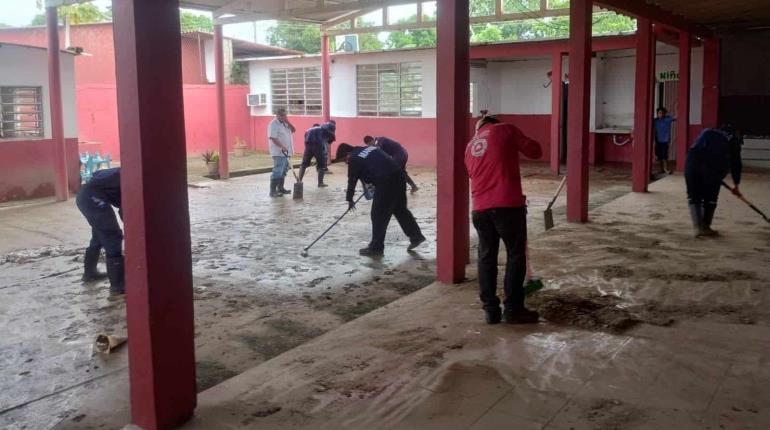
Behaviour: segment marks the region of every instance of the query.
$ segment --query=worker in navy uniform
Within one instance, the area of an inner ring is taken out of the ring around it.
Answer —
[[[410,191],[413,193],[417,191],[418,187],[405,170],[408,159],[408,153],[402,145],[398,142],[383,136],[380,137],[364,136],[364,143],[368,146],[377,146],[394,159],[404,172],[404,175],[407,183],[410,187]]]
[[[331,147],[332,143],[336,140],[336,122],[333,120],[328,120],[330,121],[320,126],[327,131],[327,135],[328,139],[325,143],[325,154],[327,162],[325,168],[323,169],[326,174],[332,174],[331,170],[329,170],[329,166],[332,162],[331,155],[332,154]]]
[[[326,125],[322,126],[318,124],[315,124],[305,132],[305,148],[299,174],[299,182],[303,180],[306,169],[311,165],[311,162],[314,158],[316,162],[316,168],[318,175],[318,187],[320,188],[328,186],[323,181],[326,170],[327,154],[327,141],[334,139],[334,135]]]
[[[708,128],[702,131],[688,152],[685,167],[685,177],[689,207],[696,237],[710,237],[718,234],[711,226],[715,213],[721,182],[730,171],[734,185],[733,194],[741,196],[739,187],[742,170],[740,134],[736,134],[731,126],[724,126],[719,128]]]
[[[374,186],[374,194],[371,212],[372,228],[372,239],[368,246],[359,250],[360,254],[366,256],[381,256],[384,251],[384,242],[387,229],[391,216],[395,216],[404,233],[410,238],[410,244],[406,250],[411,251],[426,240],[421,231],[414,217],[407,207],[405,174],[401,166],[381,149],[373,146],[367,147],[356,147],[343,143],[337,149],[336,160],[344,160],[348,165],[348,184],[346,197],[350,210],[355,208],[353,197],[358,180]]]
[[[92,228],[92,235],[90,243],[85,252],[83,281],[88,282],[108,278],[110,283],[110,296],[124,295],[124,262],[122,246],[123,234],[112,207],[118,208],[122,220],[121,199],[120,167],[95,171],[91,179],[79,190],[76,199],[77,206]],[[107,271],[106,275],[97,271],[97,263],[102,249],[105,249]]]

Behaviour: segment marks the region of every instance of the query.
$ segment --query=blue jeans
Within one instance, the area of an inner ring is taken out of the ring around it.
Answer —
[[[285,178],[288,172],[289,168],[289,162],[287,156],[273,156],[273,168],[271,178],[273,180],[281,179]]]

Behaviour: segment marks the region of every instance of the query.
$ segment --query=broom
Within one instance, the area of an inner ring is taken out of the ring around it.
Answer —
[[[552,207],[557,199],[564,186],[567,178],[565,174],[554,196],[548,204],[544,213],[544,218],[545,230],[547,231],[554,227],[553,215],[552,211]]]
[[[544,284],[541,279],[533,274],[531,262],[529,257],[529,253],[528,242],[525,242],[525,255],[527,270],[527,280],[524,285],[525,295],[526,297],[544,288]]]

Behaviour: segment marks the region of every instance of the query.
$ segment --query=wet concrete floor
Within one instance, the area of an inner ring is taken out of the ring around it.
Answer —
[[[542,308],[557,298],[574,308],[588,308],[579,301],[623,311],[640,322],[623,330],[579,314],[530,326],[485,325],[477,302],[473,266],[469,266],[469,282],[456,286],[436,283],[340,327],[200,394],[196,417],[184,429],[512,429],[770,429],[770,299],[770,226],[734,197],[723,194],[714,226],[722,235],[711,240],[692,238],[681,177],[673,176],[652,185],[650,194],[628,194],[594,210],[587,225],[562,225],[530,241],[533,264],[546,282],[546,289],[528,298],[528,306]],[[741,188],[760,207],[770,208],[770,174],[747,174]]]
[[[314,171],[307,174],[304,202],[294,202],[289,196],[275,202],[267,196],[267,175],[258,175],[220,182],[210,181],[189,189],[196,321],[196,350],[199,390],[204,390],[371,311],[432,283],[435,266],[435,172],[415,168],[411,173],[422,189],[409,197],[410,206],[429,241],[411,255],[405,251],[408,240],[393,221],[388,233],[386,256],[375,261],[357,256],[357,250],[369,241],[369,204],[363,202],[302,259],[298,252],[344,211],[344,167],[335,165],[329,188],[321,190],[314,188]],[[4,298],[0,311],[0,427],[13,429],[82,428],[117,428],[128,420],[127,356],[125,348],[106,358],[92,355],[91,343],[98,332],[125,334],[125,305],[107,299],[106,284],[82,285],[80,254],[90,235],[86,223],[71,201],[61,204],[44,204],[0,209],[0,285]],[[524,168],[525,190],[530,197],[532,235],[542,231],[542,209],[558,183],[541,165]],[[607,202],[628,191],[627,173],[610,169],[595,173],[593,202]],[[557,202],[557,222],[563,214],[564,196]]]

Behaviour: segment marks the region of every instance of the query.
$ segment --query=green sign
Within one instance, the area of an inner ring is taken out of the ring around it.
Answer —
[[[679,79],[679,73],[676,71],[671,70],[671,71],[660,72],[659,75],[658,80],[663,82],[668,81],[678,81]]]

